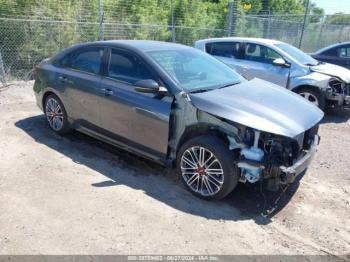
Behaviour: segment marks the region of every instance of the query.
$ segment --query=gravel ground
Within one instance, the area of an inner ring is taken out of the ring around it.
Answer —
[[[251,254],[330,254],[349,258],[350,246],[350,153],[350,112],[332,112],[326,116],[320,128],[321,142],[318,152],[311,166],[299,183],[295,183],[283,196],[273,214],[267,217],[261,215],[265,203],[258,186],[241,184],[226,200],[214,202],[207,202],[196,198],[186,191],[181,182],[171,171],[78,133],[65,137],[58,136],[49,129],[42,114],[36,106],[32,89],[32,82],[20,82],[0,91],[0,254]],[[278,195],[270,193],[266,195],[268,208],[275,200]]]

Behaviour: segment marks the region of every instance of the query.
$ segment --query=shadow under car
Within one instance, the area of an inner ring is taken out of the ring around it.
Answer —
[[[271,218],[286,206],[297,190],[302,176],[284,191],[270,192],[262,189],[260,183],[250,184],[239,184],[231,194],[222,201],[206,201],[198,198],[189,193],[182,184],[180,179],[173,169],[163,167],[148,160],[139,157],[78,132],[65,136],[59,136],[49,128],[44,115],[38,115],[17,121],[14,125],[21,129],[38,142],[45,145],[78,163],[86,166],[98,172],[106,178],[100,182],[91,185],[103,189],[103,188],[122,184],[138,190],[142,190],[145,194],[174,208],[190,214],[216,220],[231,220],[235,221],[252,219],[258,224],[267,224],[271,222]]]

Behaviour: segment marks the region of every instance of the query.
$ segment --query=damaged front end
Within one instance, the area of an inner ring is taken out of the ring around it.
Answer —
[[[333,108],[340,107],[350,107],[350,70],[344,68],[336,65],[325,63],[318,64],[320,65],[310,67],[310,70],[315,73],[321,74],[329,77],[328,85],[322,88],[325,92],[325,97],[327,101],[329,106]]]
[[[302,174],[308,167],[316,151],[320,139],[317,134],[318,130],[318,125],[315,126],[293,138],[285,137],[247,128],[240,128],[240,141],[232,137],[228,137],[230,144],[230,149],[237,150],[238,156],[236,164],[240,170],[240,182],[256,183],[257,181],[267,180],[267,190],[278,190],[280,185],[292,183],[298,175]]]
[[[350,84],[348,84],[341,80],[337,78],[334,77],[330,79],[327,90],[325,94],[326,99],[329,101],[329,105],[334,108],[344,107],[345,108],[350,108]]]
[[[189,94],[190,102],[197,109],[197,114],[187,112],[183,114],[182,120],[195,115],[199,123],[210,123],[217,130],[226,134],[229,149],[235,153],[235,159],[232,164],[237,166],[240,172],[239,181],[254,183],[264,180],[268,181],[268,189],[277,190],[281,184],[289,184],[308,167],[319,143],[318,130],[318,125],[324,115],[321,110],[298,95],[287,90],[262,80],[255,79],[234,86],[203,93]]]

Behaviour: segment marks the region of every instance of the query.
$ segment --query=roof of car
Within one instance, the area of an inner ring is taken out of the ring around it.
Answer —
[[[266,44],[271,44],[284,43],[282,42],[277,40],[271,39],[259,38],[241,37],[225,37],[223,38],[210,38],[197,41],[198,42],[213,42],[222,41],[220,42],[227,41],[235,41],[248,42],[252,42]]]
[[[101,44],[111,46],[126,46],[130,47],[146,52],[150,51],[169,50],[174,50],[185,49],[190,48],[190,47],[183,45],[174,43],[158,41],[146,40],[108,40],[106,41],[102,41],[90,42],[82,44],[83,45],[99,45]]]
[[[316,51],[315,54],[318,54],[330,49],[335,47],[345,45],[350,44],[350,40],[349,42],[341,42],[330,45],[322,48]]]

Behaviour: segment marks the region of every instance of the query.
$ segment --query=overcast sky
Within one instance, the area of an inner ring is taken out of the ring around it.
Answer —
[[[321,7],[324,9],[326,14],[332,14],[337,12],[341,12],[345,13],[350,14],[350,0],[310,0],[313,2],[319,7]]]

